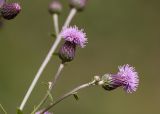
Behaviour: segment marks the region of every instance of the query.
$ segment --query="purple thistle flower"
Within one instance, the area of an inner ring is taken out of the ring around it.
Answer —
[[[43,112],[41,110],[35,113],[36,114],[41,114]],[[46,114],[53,114],[53,113],[46,111],[48,112],[43,113]]]
[[[129,93],[131,93],[137,90],[138,85],[139,83],[139,79],[138,74],[135,70],[135,68],[130,66],[131,65],[126,64],[128,65],[124,65],[119,67],[119,71],[117,75],[119,75],[124,81],[123,87],[124,89],[125,90]]]
[[[139,81],[138,74],[135,70],[133,66],[132,68],[131,66],[127,64],[128,65],[124,65],[119,67],[119,71],[118,73],[114,75],[115,74],[108,74],[103,76],[102,79],[104,81],[104,85],[102,85],[104,89],[108,90],[112,90],[117,88],[118,87],[122,86],[127,93],[132,93],[136,91],[138,87]]]
[[[2,17],[8,20],[15,18],[17,15],[21,10],[21,8],[19,4],[17,3],[6,3],[2,6],[1,11]]]
[[[66,41],[61,47],[59,52],[59,56],[62,61],[62,63],[69,62],[73,60],[75,56],[76,46],[75,44],[68,41]]]
[[[64,28],[60,34],[65,40],[80,46],[80,47],[84,48],[86,43],[87,43],[86,33],[83,32],[83,29],[79,30],[78,27],[75,26],[73,27]]]
[[[78,11],[82,11],[86,5],[86,4],[88,0],[69,0],[70,4],[71,9],[72,8],[76,8]]]

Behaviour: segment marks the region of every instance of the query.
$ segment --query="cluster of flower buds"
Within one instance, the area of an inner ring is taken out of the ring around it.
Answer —
[[[17,13],[18,15],[21,10],[21,8],[19,4],[17,3],[7,3],[6,0],[0,0],[0,15],[5,19],[9,20],[15,18],[17,15]]]
[[[119,72],[116,74],[106,74],[103,76],[102,77],[101,82],[100,80],[99,85],[103,85],[101,86],[106,90],[110,91],[115,89],[119,87],[123,87],[124,90],[128,93],[132,93],[136,91],[138,87],[139,81],[138,73],[135,71],[134,67],[131,67],[131,66],[127,64],[127,65],[120,66],[119,68]]]
[[[83,32],[83,30],[79,30],[78,27],[75,26],[73,27],[64,28],[60,34],[63,39],[64,37],[65,42],[61,47],[59,52],[59,56],[62,61],[62,63],[69,62],[73,60],[75,56],[76,47],[77,45],[81,47],[82,48],[84,48],[86,43],[87,43],[86,33]]]

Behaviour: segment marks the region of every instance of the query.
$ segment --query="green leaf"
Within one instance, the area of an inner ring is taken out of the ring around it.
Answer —
[[[76,100],[78,101],[79,99],[78,95],[75,93],[73,95]]]
[[[51,101],[53,102],[53,98],[51,93],[48,89],[47,93]]]
[[[17,114],[23,114],[23,112],[19,109],[17,107]]]
[[[56,38],[56,34],[54,33],[49,34],[52,36],[50,37]]]
[[[59,54],[60,53],[56,52],[52,54],[55,56],[59,56]]]

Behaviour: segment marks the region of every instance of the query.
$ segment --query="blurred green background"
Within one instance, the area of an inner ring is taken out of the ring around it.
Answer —
[[[159,0],[89,0],[88,4],[84,12],[78,13],[72,22],[72,25],[76,25],[86,30],[89,41],[85,49],[77,49],[77,54],[75,60],[67,65],[64,70],[60,79],[57,84],[54,97],[57,97],[78,85],[90,81],[94,75],[102,75],[106,73],[117,73],[117,66],[125,64],[130,64],[134,66],[139,74],[140,78],[140,84],[138,90],[133,94],[127,94],[121,89],[117,89],[111,92],[105,91],[99,87],[94,87],[83,90],[78,93],[80,99],[78,102],[72,97],[69,98],[62,102],[51,110],[56,114],[136,114],[160,114],[160,88],[159,90],[160,72],[160,13]],[[20,0],[22,7],[22,11],[14,20],[8,21],[4,21],[4,26],[0,30],[0,102],[8,112],[8,114],[14,114],[17,108],[20,104],[33,78],[54,40],[49,34],[54,31],[53,26],[52,19],[47,10],[50,0]],[[53,57],[53,58],[45,70],[27,104],[24,110],[26,114],[28,114],[43,96],[46,89],[42,83],[50,80],[54,75],[59,65],[60,61],[58,57]],[[68,14],[69,9],[67,0],[62,0],[64,7],[63,12],[60,16],[60,25],[62,25]],[[3,113],[0,109],[0,114],[4,114]]]

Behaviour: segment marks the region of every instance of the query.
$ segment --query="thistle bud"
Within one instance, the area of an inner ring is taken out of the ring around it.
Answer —
[[[21,8],[19,4],[17,3],[6,3],[2,6],[1,11],[2,17],[8,20],[15,18],[17,15],[21,10]]]
[[[50,14],[60,14],[62,10],[62,6],[60,2],[58,1],[60,0],[53,0],[49,5],[49,10]]]
[[[88,0],[70,0],[70,6],[71,8],[75,8],[79,11],[82,11],[86,5],[86,4]]]
[[[6,0],[0,0],[0,10],[1,8],[4,4],[5,4]]]
[[[104,82],[102,86],[104,89],[110,91],[115,89],[120,86],[117,85],[112,83],[112,75],[110,74],[106,74],[102,76],[102,81]]]
[[[75,56],[76,46],[75,44],[68,41],[66,41],[62,46],[60,49],[59,54],[60,59],[62,60],[62,63],[69,62],[73,60]]]

